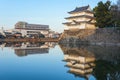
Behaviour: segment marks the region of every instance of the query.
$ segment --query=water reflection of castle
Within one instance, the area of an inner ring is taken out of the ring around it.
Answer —
[[[68,63],[65,65],[71,69],[68,71],[68,72],[75,75],[76,76],[86,78],[84,79],[88,80],[89,77],[93,71],[93,69],[95,65],[94,63],[95,59],[94,55],[90,52],[89,53],[86,49],[82,48],[83,49],[79,48],[80,49],[76,48],[67,48],[63,47],[65,48],[62,47],[62,48],[64,52],[64,61]]]
[[[72,44],[72,47],[71,44],[63,44],[61,45],[60,46],[64,54],[64,61],[67,62],[65,66],[66,66],[70,69],[69,70],[68,72],[73,74],[74,75],[78,77],[82,77],[87,80],[89,80],[91,74],[96,80],[119,80],[120,78],[120,67],[119,69],[120,65],[120,47],[114,46],[90,46],[80,45]]]
[[[26,42],[28,43],[5,43],[1,44],[1,48],[4,47],[12,47],[10,48],[14,49],[16,55],[19,56],[24,56],[32,54],[44,54],[49,53],[49,48],[54,48],[56,44],[57,43],[47,43],[49,42],[43,43],[32,43]]]

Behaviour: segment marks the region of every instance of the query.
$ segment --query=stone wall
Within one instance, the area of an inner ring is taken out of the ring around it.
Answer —
[[[115,29],[111,28],[101,28],[99,29],[85,29],[79,30],[65,31],[64,32],[61,38],[60,43],[85,43],[101,45],[102,44],[108,44],[112,45],[115,44],[120,45],[120,30]]]

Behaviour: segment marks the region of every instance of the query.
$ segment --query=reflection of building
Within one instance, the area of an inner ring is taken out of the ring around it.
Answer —
[[[94,55],[90,52],[83,48],[69,48],[61,47],[64,53],[64,61],[65,61],[68,63],[65,65],[71,69],[67,72],[74,74],[75,76],[79,76],[84,78],[88,80],[89,77],[93,71],[93,69],[95,65],[94,63],[95,59]]]
[[[59,38],[60,37],[60,33],[50,30],[49,33],[49,37],[52,38]]]
[[[53,48],[58,44],[54,42],[49,42],[51,43],[47,43],[49,44],[49,48]]]
[[[38,54],[49,53],[49,48],[30,48],[32,49],[28,48],[30,49],[15,49],[15,51],[16,55],[21,56],[23,56],[33,54]]]
[[[63,23],[66,27],[65,26],[65,30],[68,30],[79,29],[77,30],[82,29],[95,29],[95,20],[94,15],[91,9],[90,8],[89,4],[88,6],[78,7],[74,10],[70,12],[67,12],[72,16],[70,17],[64,18],[69,21],[65,23]]]
[[[37,34],[35,35],[37,35],[41,33],[42,34],[46,36],[44,37],[48,37],[49,31],[49,26],[47,25],[33,24],[29,24],[25,22],[19,22],[15,24],[15,29],[23,34],[22,35],[22,36],[33,35]]]
[[[4,46],[5,48],[6,43],[0,43],[0,47],[3,51]]]
[[[0,47],[3,49],[5,47],[12,47],[10,48],[14,49],[16,55],[20,56],[24,56],[32,54],[44,54],[49,53],[49,48],[54,48],[56,45],[56,43],[52,43],[51,41],[51,43],[49,42],[43,43],[45,42],[37,43],[31,43],[28,42],[24,43],[0,43]]]
[[[35,43],[37,44],[33,43],[35,44],[28,43],[24,44],[23,42],[22,45],[19,47],[13,47],[15,51],[16,55],[20,56],[24,56],[30,54],[38,54],[49,53],[49,45],[42,43]]]

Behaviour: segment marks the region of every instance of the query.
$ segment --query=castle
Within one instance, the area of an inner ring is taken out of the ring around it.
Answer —
[[[65,26],[64,30],[74,30],[78,29],[76,30],[83,29],[95,29],[95,18],[93,13],[89,5],[87,6],[79,7],[75,7],[77,8],[72,11],[68,12],[71,16],[66,18],[65,18],[68,22],[63,23]]]
[[[77,7],[72,11],[68,12],[70,15],[70,17],[64,18],[68,21],[62,24],[66,25],[65,26],[64,31],[61,37],[61,39],[64,43],[66,41],[63,40],[66,40],[68,42],[70,42],[71,38],[73,41],[71,42],[75,42],[76,40],[83,39],[83,38],[92,34],[94,34],[96,28],[95,23],[95,19],[94,14],[89,5],[88,6],[78,7]]]

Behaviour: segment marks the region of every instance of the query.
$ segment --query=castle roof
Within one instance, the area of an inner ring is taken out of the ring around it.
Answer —
[[[78,21],[80,22],[75,22],[74,24],[71,22],[62,23],[65,25],[71,26],[76,25],[80,25],[82,23],[93,24],[93,25],[96,24],[88,21]]]
[[[84,11],[88,10],[90,6],[89,5],[87,6],[79,7],[75,7],[77,8],[72,11],[68,12],[68,13],[72,14],[70,13],[74,13]]]
[[[79,16],[75,16],[64,18],[67,19],[71,19],[84,17],[87,18],[94,19],[96,18],[91,16],[85,15],[81,15]]]
[[[86,79],[87,80],[88,80],[88,78],[91,73],[90,71],[90,73],[86,73],[82,74],[81,73],[69,70],[68,73],[72,74],[76,77],[80,77],[81,79],[81,77]]]

